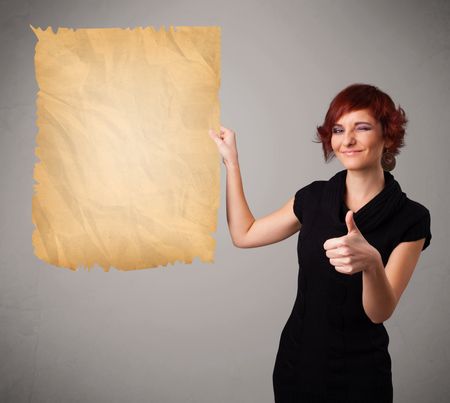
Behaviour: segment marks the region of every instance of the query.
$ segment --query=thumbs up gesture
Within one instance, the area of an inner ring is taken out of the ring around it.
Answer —
[[[351,275],[361,271],[372,269],[379,260],[380,256],[378,250],[371,245],[363,236],[356,224],[354,220],[353,212],[349,210],[346,215],[345,219],[347,227],[348,233],[341,237],[328,239],[323,245],[330,262],[338,272]]]

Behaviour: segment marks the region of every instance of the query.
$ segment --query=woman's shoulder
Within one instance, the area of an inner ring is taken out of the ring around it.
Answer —
[[[297,190],[296,194],[305,193],[317,193],[321,191],[327,182],[326,180],[315,180],[305,185],[298,190]]]
[[[401,208],[391,221],[389,231],[393,237],[393,249],[399,242],[407,242],[425,238],[425,242],[423,246],[422,250],[426,249],[429,245],[432,237],[431,230],[431,217],[429,209],[423,204],[406,196]]]
[[[310,211],[311,207],[317,205],[317,201],[319,200],[324,184],[328,181],[320,180],[314,180],[296,191],[294,199],[294,203],[293,208],[295,213],[301,222],[303,223],[303,215],[305,211]]]
[[[431,224],[431,217],[429,209],[424,204],[412,199],[405,195],[405,199],[400,208],[392,218],[391,225],[392,223],[392,231],[400,232],[414,228],[422,228],[423,232],[429,232]]]
[[[407,216],[420,217],[428,214],[429,216],[430,212],[429,209],[423,204],[406,196],[405,197],[405,201],[402,206],[401,213]]]

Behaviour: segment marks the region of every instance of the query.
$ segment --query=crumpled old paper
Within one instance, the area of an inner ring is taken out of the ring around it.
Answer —
[[[220,110],[218,94],[220,85],[220,27],[198,27],[180,26],[157,30],[151,27],[130,29],[111,28],[81,29],[59,28],[55,34],[49,26],[46,30],[31,27],[38,39],[35,50],[35,67],[38,86],[36,155],[39,159],[34,168],[34,191],[32,201],[32,218],[35,228],[32,237],[34,252],[38,258],[55,266],[78,270],[79,265],[89,269],[97,264],[108,272],[111,266],[121,271],[152,268],[178,262],[191,263],[196,256],[203,262],[214,262],[215,240],[211,234],[216,231],[220,192],[220,155],[208,132],[209,127],[219,132]]]

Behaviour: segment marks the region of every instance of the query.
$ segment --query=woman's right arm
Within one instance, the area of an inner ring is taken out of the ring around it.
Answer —
[[[237,149],[235,139],[235,133],[221,125],[221,133],[219,135],[210,130],[210,135],[217,144],[227,170],[226,191],[226,202],[227,220],[233,244],[238,247],[243,248],[251,248],[263,246],[275,243],[285,239],[289,237],[300,230],[301,225],[298,219],[293,212],[293,206],[294,198],[291,198],[284,206],[270,214],[256,220],[253,216],[248,206],[244,193],[238,160]]]

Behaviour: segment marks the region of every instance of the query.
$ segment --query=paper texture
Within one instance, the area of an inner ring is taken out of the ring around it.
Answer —
[[[37,96],[37,125],[35,179],[32,207],[33,232],[32,239],[35,256],[50,264],[74,270],[98,265],[108,272],[112,266],[121,271],[152,268],[178,262],[191,263],[196,256],[203,262],[213,262],[216,242],[211,233],[216,231],[220,192],[220,155],[208,132],[209,127],[219,132],[220,120],[219,92],[220,82],[220,27],[193,27],[185,26],[156,29],[151,27],[130,29],[109,28],[95,29],[77,29],[59,28],[55,34],[50,27],[44,30],[30,26],[38,39],[35,51],[35,71],[39,90]]]

